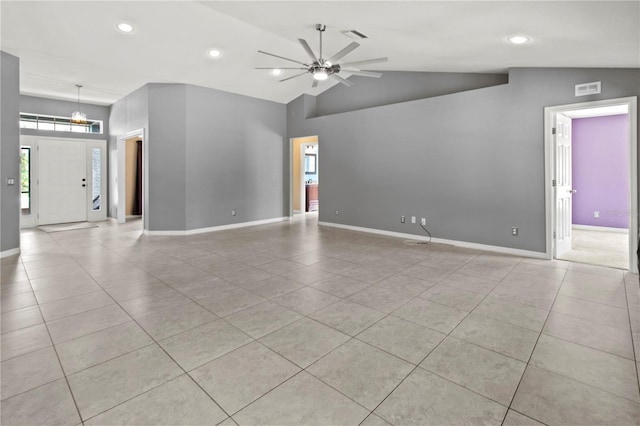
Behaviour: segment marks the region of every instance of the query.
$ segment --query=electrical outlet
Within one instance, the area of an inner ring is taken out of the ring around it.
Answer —
[[[416,216],[412,216],[411,219],[411,223],[414,224],[416,223]]]
[[[406,221],[406,217],[405,216],[401,216],[400,218],[400,222],[403,223],[407,222]]]
[[[600,212],[598,211],[594,211],[594,218],[599,218],[600,216]]]
[[[236,216],[236,210],[235,209],[231,211],[231,215],[234,216]]]
[[[339,215],[339,210],[335,210],[335,215]]]
[[[15,185],[15,178],[7,178],[7,184],[8,186]]]
[[[421,218],[421,224],[422,226],[426,226],[426,218]]]
[[[518,236],[518,231],[519,231],[518,227],[512,227],[512,234],[510,235],[514,236]]]

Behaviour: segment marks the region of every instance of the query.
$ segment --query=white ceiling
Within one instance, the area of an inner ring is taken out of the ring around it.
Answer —
[[[163,1],[4,1],[0,1],[1,49],[21,58],[21,93],[59,99],[76,100],[76,84],[83,84],[82,102],[111,104],[148,82],[176,82],[193,84],[280,102],[288,102],[303,93],[317,94],[331,86],[330,82],[321,83],[320,87],[311,90],[311,75],[280,83],[266,71],[252,69],[257,66],[289,66],[284,61],[258,54],[257,49],[304,61],[307,56],[295,39],[304,37],[315,50],[318,45],[315,23],[326,24],[324,52],[333,53],[353,41],[342,34],[341,30],[356,29],[371,37],[344,59],[349,61],[388,56],[389,62],[366,67],[375,70],[462,72],[503,72],[512,67],[640,67],[640,1],[634,1],[355,1]],[[514,46],[505,41],[512,34],[528,34],[534,41],[526,45]],[[134,34],[125,35],[115,30],[115,24],[125,20],[136,27]],[[207,57],[207,51],[215,47],[223,51],[223,56],[215,60]]]

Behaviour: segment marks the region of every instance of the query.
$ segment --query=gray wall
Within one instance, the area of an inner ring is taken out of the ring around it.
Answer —
[[[504,74],[413,72],[385,71],[380,79],[355,76],[349,77],[350,81],[354,82],[354,86],[349,87],[339,84],[334,86],[317,97],[315,115],[321,116],[398,103],[438,96],[464,91],[508,83],[508,75]]]
[[[19,132],[19,110],[20,106],[19,85],[19,58],[0,51],[0,180],[0,252],[19,248],[20,242],[19,224],[20,218],[20,196],[19,153],[20,149]],[[15,185],[7,186],[7,178],[15,178]]]
[[[286,105],[195,86],[187,86],[186,157],[186,230],[287,216],[284,210],[284,198],[283,185],[284,175],[284,156],[286,132],[285,117]],[[235,217],[230,214],[233,209],[238,213]]]
[[[86,114],[88,119],[103,121],[103,134],[82,133],[51,131],[47,131],[32,129],[21,129],[21,135],[30,135],[71,138],[107,140],[109,133],[109,122],[110,106],[104,106],[80,103],[80,110]],[[78,109],[78,103],[23,95],[20,98],[20,112],[55,116],[70,117],[72,113]]]
[[[548,106],[640,95],[640,69],[512,69],[509,76],[509,84],[426,99],[315,118],[304,119],[314,112],[313,98],[302,96],[287,105],[287,133],[289,138],[315,135],[319,136],[320,221],[422,235],[419,225],[400,224],[400,215],[425,217],[434,237],[542,252],[545,252],[545,230],[543,109]],[[602,94],[575,98],[574,84],[602,80]],[[521,228],[517,238],[510,235],[512,225]],[[321,103],[322,94],[314,105]],[[340,209],[339,217],[333,213]]]
[[[151,83],[113,105],[111,109],[111,157],[117,164],[117,137],[140,128],[146,129],[145,150],[145,228],[152,231],[187,230],[286,216],[283,186],[285,166],[283,160],[286,132],[285,119],[286,105],[190,85]],[[111,205],[111,214],[115,216],[115,206]],[[231,216],[231,210],[237,210],[237,216]]]
[[[108,142],[109,160],[109,208],[108,213],[110,217],[116,217],[117,182],[113,179],[117,174],[118,159],[117,144],[118,137],[137,130],[144,129],[147,133],[149,120],[148,117],[149,112],[148,101],[148,86],[145,85],[113,104],[110,109]],[[148,199],[148,188],[147,190],[148,179],[145,179],[144,197],[146,206]],[[147,145],[145,142],[144,149],[144,155],[147,159]],[[147,218],[146,214],[144,227],[148,230]]]
[[[149,135],[147,140],[148,190],[148,207],[145,211],[148,221],[148,230],[184,230],[186,225],[186,161],[185,157],[186,149],[186,86],[182,84],[149,84]]]

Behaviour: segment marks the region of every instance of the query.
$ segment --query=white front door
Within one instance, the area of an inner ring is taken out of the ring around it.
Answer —
[[[39,213],[38,224],[45,224],[87,221],[87,190],[88,186],[87,171],[87,155],[85,143],[65,140],[48,140],[38,143],[39,164],[38,168],[39,192]]]
[[[555,256],[558,257],[572,249],[572,196],[573,192],[572,183],[572,154],[571,119],[561,114],[556,114],[555,126],[555,207],[556,205],[555,214],[556,223],[555,236]]]

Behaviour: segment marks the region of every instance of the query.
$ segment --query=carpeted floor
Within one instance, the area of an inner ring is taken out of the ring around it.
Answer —
[[[558,258],[564,260],[575,262],[605,266],[624,269],[628,269],[629,265],[628,238],[628,231],[622,232],[600,231],[577,229],[573,229],[573,249]]]

